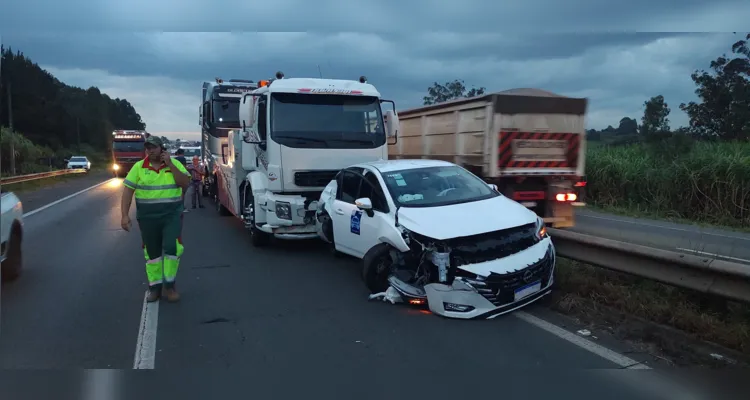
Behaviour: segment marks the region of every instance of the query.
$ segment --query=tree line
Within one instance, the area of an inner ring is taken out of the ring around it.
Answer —
[[[671,110],[663,95],[655,96],[644,102],[644,112],[639,125],[637,120],[626,116],[621,119],[617,128],[610,126],[601,130],[587,129],[587,139],[594,141],[606,141],[612,144],[625,144],[635,142],[653,142],[671,138],[677,135],[706,140],[722,140],[729,141],[750,139],[750,60],[750,33],[743,39],[736,41],[731,47],[731,54],[720,56],[710,63],[708,70],[697,70],[690,76],[696,86],[695,92],[699,100],[680,104],[679,108],[688,114],[690,126],[671,129],[669,118]],[[485,87],[468,90],[462,79],[442,84],[436,82],[427,89],[427,94],[422,101],[424,105],[436,104],[464,97],[473,97],[485,94]]]
[[[73,153],[93,153],[104,159],[111,144],[111,132],[116,129],[144,130],[146,125],[133,106],[126,99],[112,98],[94,86],[84,89],[64,84],[19,51],[14,52],[12,48],[0,46],[1,59],[0,76],[0,126],[5,127],[0,145],[2,153],[2,170],[6,175],[10,170],[11,157],[10,150],[13,146],[16,169],[34,168],[23,163],[38,164],[39,158],[54,159],[56,164]]]

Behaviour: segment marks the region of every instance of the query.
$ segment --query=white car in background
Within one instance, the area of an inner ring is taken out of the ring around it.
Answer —
[[[74,156],[67,160],[67,164],[66,169],[83,169],[87,172],[91,169],[91,162],[84,156]]]
[[[492,318],[532,303],[551,291],[556,260],[555,249],[542,221],[534,212],[499,193],[496,186],[487,183],[462,167],[448,162],[432,160],[392,160],[364,163],[345,168],[325,188],[320,199],[316,216],[319,235],[333,247],[331,251],[345,253],[363,260],[362,277],[375,298],[418,305],[427,304],[433,313],[447,317],[465,319],[481,319]]]
[[[0,188],[0,273],[2,277],[2,281],[10,281],[16,279],[20,275],[22,268],[22,249],[23,227],[23,210],[21,201],[13,192],[5,192],[3,188]]]

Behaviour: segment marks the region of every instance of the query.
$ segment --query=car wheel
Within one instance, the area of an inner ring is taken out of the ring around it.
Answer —
[[[2,276],[2,281],[6,282],[15,280],[20,276],[22,269],[23,262],[22,259],[22,231],[19,225],[15,224],[12,229],[11,235],[8,242],[7,257],[3,263],[0,272]]]
[[[386,291],[390,285],[388,279],[392,271],[392,260],[390,254],[391,246],[385,243],[380,243],[369,250],[365,255],[363,259],[363,264],[362,277],[368,289],[373,293],[380,293]]]
[[[336,250],[335,244],[335,240],[332,220],[327,212],[324,210],[318,218],[322,224],[322,232],[325,237],[326,241],[324,240],[328,249],[328,252],[335,257],[340,257],[341,253]]]

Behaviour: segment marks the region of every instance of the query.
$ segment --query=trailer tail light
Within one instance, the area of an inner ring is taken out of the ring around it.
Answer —
[[[578,181],[580,182],[576,182],[574,186],[577,187],[585,187],[587,183],[586,181]]]
[[[558,193],[556,196],[556,200],[560,202],[573,202],[577,200],[577,195],[574,193]]]

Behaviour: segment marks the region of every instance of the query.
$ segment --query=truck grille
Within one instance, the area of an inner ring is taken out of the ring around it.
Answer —
[[[541,288],[545,288],[548,284],[553,270],[555,256],[550,248],[542,259],[527,267],[507,274],[500,274],[492,273],[483,281],[469,280],[470,284],[475,287],[480,294],[496,306],[500,306],[514,302],[514,291],[521,287],[537,281],[541,281]]]
[[[339,170],[319,170],[315,171],[299,171],[294,173],[294,185],[301,187],[325,187],[338,174]]]
[[[452,265],[460,267],[462,265],[479,263],[503,258],[527,249],[537,243],[536,235],[536,224],[533,223],[517,227],[476,235],[457,238],[447,240],[446,244],[452,249],[451,253]]]

